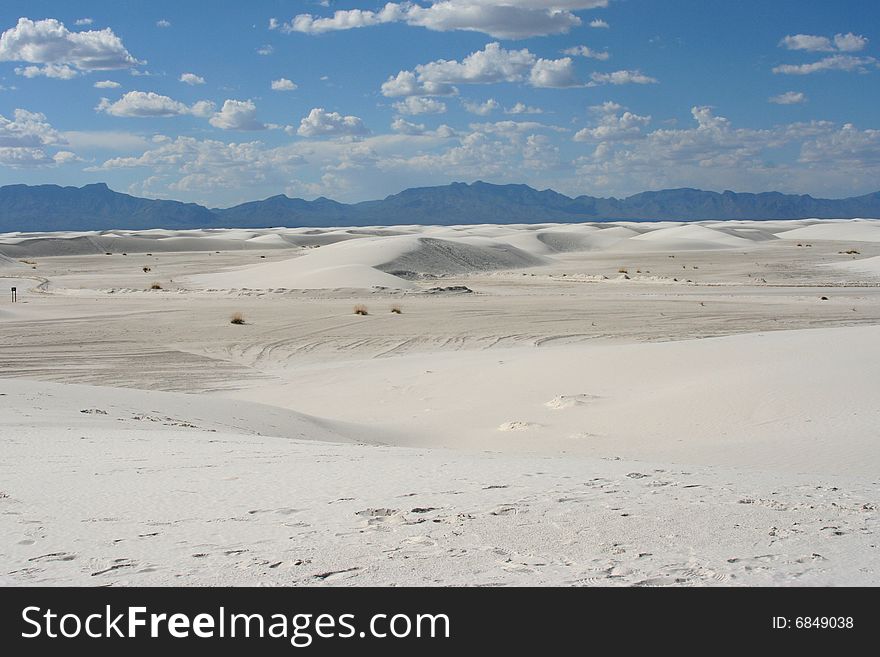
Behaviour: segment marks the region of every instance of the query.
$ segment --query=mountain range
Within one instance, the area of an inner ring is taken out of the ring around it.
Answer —
[[[279,195],[230,207],[210,209],[194,203],[141,198],[113,191],[104,182],[77,187],[11,185],[0,187],[0,232],[169,228],[174,229],[226,227],[254,228],[275,227],[313,227],[419,224],[529,223],[628,220],[665,220],[686,221],[735,219],[880,218],[880,192],[842,199],[825,199],[774,192],[757,193],[715,192],[686,188],[644,192],[623,199],[582,196],[572,198],[548,189],[541,191],[522,184],[497,185],[478,181],[471,184],[457,183],[434,187],[412,188],[379,200],[347,204],[321,197],[311,201]]]

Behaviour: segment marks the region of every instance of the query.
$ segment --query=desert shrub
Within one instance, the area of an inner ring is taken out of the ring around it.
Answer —
[[[628,272],[627,268],[622,267],[618,269],[618,273],[627,274]]]
[[[243,314],[240,312],[236,312],[231,316],[230,323],[238,325],[242,325],[246,323]]]
[[[394,314],[402,314],[402,309],[400,305],[396,304],[391,306],[390,312]]]
[[[366,306],[362,304],[357,304],[354,307],[353,313],[359,315],[368,315],[368,311]]]
[[[161,290],[162,288],[161,284],[157,282],[153,282],[155,283],[152,283],[150,289],[153,290]]]
[[[142,269],[144,273],[147,273],[151,271],[151,268],[148,266],[144,266]]]

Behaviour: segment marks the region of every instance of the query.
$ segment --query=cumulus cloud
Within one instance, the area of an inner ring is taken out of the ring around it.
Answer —
[[[781,39],[778,46],[791,50],[799,50],[811,52],[855,52],[863,50],[867,45],[868,41],[867,37],[850,33],[843,34],[839,33],[831,37],[804,34],[788,35]]]
[[[111,80],[103,80],[101,81],[96,81],[93,85],[93,87],[101,89],[117,88],[121,85],[119,83]]]
[[[16,74],[27,78],[43,77],[67,80],[77,77],[79,73],[72,68],[66,65],[47,64],[43,66],[38,66],[32,65],[24,67],[17,67],[14,69]]]
[[[212,126],[227,130],[235,130],[250,131],[266,129],[266,125],[257,119],[257,107],[251,100],[244,101],[229,99],[224,102],[220,111],[210,117],[209,122]]]
[[[205,80],[204,78],[193,73],[184,73],[180,75],[179,81],[187,84],[191,86],[205,84]]]
[[[17,108],[10,119],[0,113],[0,165],[15,167],[45,166],[66,163],[76,156],[65,150],[50,154],[48,148],[66,145],[66,141],[48,122],[44,114]]]
[[[620,70],[609,73],[603,73],[595,72],[591,74],[591,80],[587,86],[593,87],[606,84],[616,85],[631,84],[655,84],[659,82],[654,78],[646,75],[637,70]]]
[[[579,45],[562,50],[564,55],[577,56],[594,59],[602,61],[606,61],[610,58],[610,54],[606,51],[596,51],[584,45]]]
[[[603,29],[607,29],[611,27],[605,20],[599,19],[593,19],[589,24],[590,28]]]
[[[470,101],[464,101],[463,105],[466,111],[472,114],[481,116],[485,116],[500,108],[499,102],[491,98],[482,103]]]
[[[455,136],[455,131],[449,126],[444,124],[433,130],[428,129],[424,124],[416,124],[406,120],[401,117],[396,117],[391,125],[393,131],[402,135],[436,137],[443,139],[447,139]]]
[[[299,87],[292,81],[288,79],[284,78],[279,78],[279,79],[271,81],[271,89],[275,91],[293,91]]]
[[[593,127],[585,128],[577,132],[574,136],[574,140],[580,142],[600,142],[630,140],[641,137],[644,128],[650,123],[652,117],[638,115],[628,111],[618,104],[611,102],[606,102],[601,105],[590,107],[591,112],[597,116],[597,124]]]
[[[530,71],[529,82],[532,86],[542,88],[563,88],[579,86],[584,86],[576,78],[572,58],[566,57],[556,60],[538,59]]]
[[[448,107],[442,102],[429,97],[414,96],[410,96],[401,101],[394,103],[393,107],[398,113],[406,115],[430,114],[445,113]]]
[[[497,41],[486,45],[483,50],[473,52],[460,61],[443,59],[416,66],[413,71],[401,71],[394,77],[390,77],[382,86],[382,93],[387,96],[428,95],[449,95],[457,93],[456,84],[488,84],[527,81],[534,87],[564,87],[577,85],[571,58],[555,60],[540,59],[527,49],[509,50],[503,48]]]
[[[298,135],[305,137],[334,137],[359,136],[369,133],[360,118],[352,115],[344,116],[337,112],[328,112],[323,108],[313,108],[307,116],[303,118],[297,131]]]
[[[799,104],[807,101],[806,95],[802,92],[789,91],[769,98],[769,102],[776,104],[784,105]]]
[[[459,30],[481,32],[497,38],[514,39],[565,33],[583,23],[574,11],[607,6],[609,0],[506,0],[501,2],[486,0],[435,0],[426,6],[414,2],[388,3],[377,11],[355,9],[335,11],[332,16],[324,17],[303,13],[286,22],[271,18],[269,28],[289,32],[320,34],[332,31],[355,29],[400,22],[441,32]]]
[[[159,140],[154,147],[137,156],[112,158],[99,165],[101,170],[144,168],[152,173],[139,191],[146,194],[152,191],[195,192],[237,189],[251,182],[265,182],[282,186],[305,161],[302,156],[282,148],[268,149],[259,141],[240,143],[226,143],[211,139],[200,140],[189,137],[179,137],[173,140],[165,139]]]
[[[454,95],[458,93],[457,89],[452,85],[425,80],[420,80],[414,72],[408,71],[401,71],[395,76],[390,77],[381,87],[382,94],[388,97],[399,97],[417,95],[439,96]]]
[[[80,72],[129,68],[140,64],[125,48],[120,38],[109,29],[72,32],[56,19],[49,19],[34,21],[27,18],[20,18],[15,26],[0,34],[0,61],[15,61],[34,65],[43,71],[75,71]],[[65,73],[61,75],[50,75],[50,77],[64,77]],[[36,75],[49,75],[45,72],[37,72]],[[29,66],[22,70],[27,71],[33,68]]]
[[[152,92],[130,91],[123,95],[119,100],[113,102],[103,97],[95,109],[117,117],[152,118],[191,115],[206,117],[213,111],[213,104],[207,101],[200,101],[190,106],[166,96]]]
[[[171,22],[165,19],[161,19],[156,22],[156,26],[160,28],[168,28],[172,26]]]
[[[90,25],[94,22],[92,18],[84,17],[86,18],[82,18],[75,20],[75,25],[80,26]]]
[[[859,57],[848,55],[836,54],[811,63],[796,65],[788,64],[778,65],[772,69],[773,73],[782,74],[805,75],[820,72],[835,70],[849,72],[855,71],[862,72],[866,71],[878,62],[874,57]]]
[[[529,106],[521,102],[517,102],[511,107],[504,110],[506,114],[516,115],[523,114],[542,114],[543,110],[538,107]]]
[[[256,52],[260,55],[265,56],[271,55],[274,51],[274,46],[267,44],[257,48]]]

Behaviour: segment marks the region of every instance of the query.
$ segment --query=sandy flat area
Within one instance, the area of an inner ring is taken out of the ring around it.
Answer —
[[[877,513],[880,491],[880,220],[798,221],[481,226],[0,234],[0,584],[164,585],[805,585],[880,584]],[[10,286],[18,287],[19,303],[10,303]]]

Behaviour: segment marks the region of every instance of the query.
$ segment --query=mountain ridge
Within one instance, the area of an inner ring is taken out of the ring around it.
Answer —
[[[538,190],[523,184],[499,185],[478,181],[470,183],[455,182],[441,186],[409,188],[381,199],[348,204],[323,197],[310,201],[281,194],[224,208],[211,208],[179,201],[141,198],[111,190],[106,183],[94,183],[81,187],[17,184],[0,187],[0,232],[168,228],[166,229],[361,226],[368,225],[518,223],[572,223],[589,221],[712,220],[768,220],[779,219],[880,218],[880,191],[842,199],[826,199],[776,192],[717,192],[685,188],[641,192],[624,198],[587,196],[570,197],[550,189]]]

